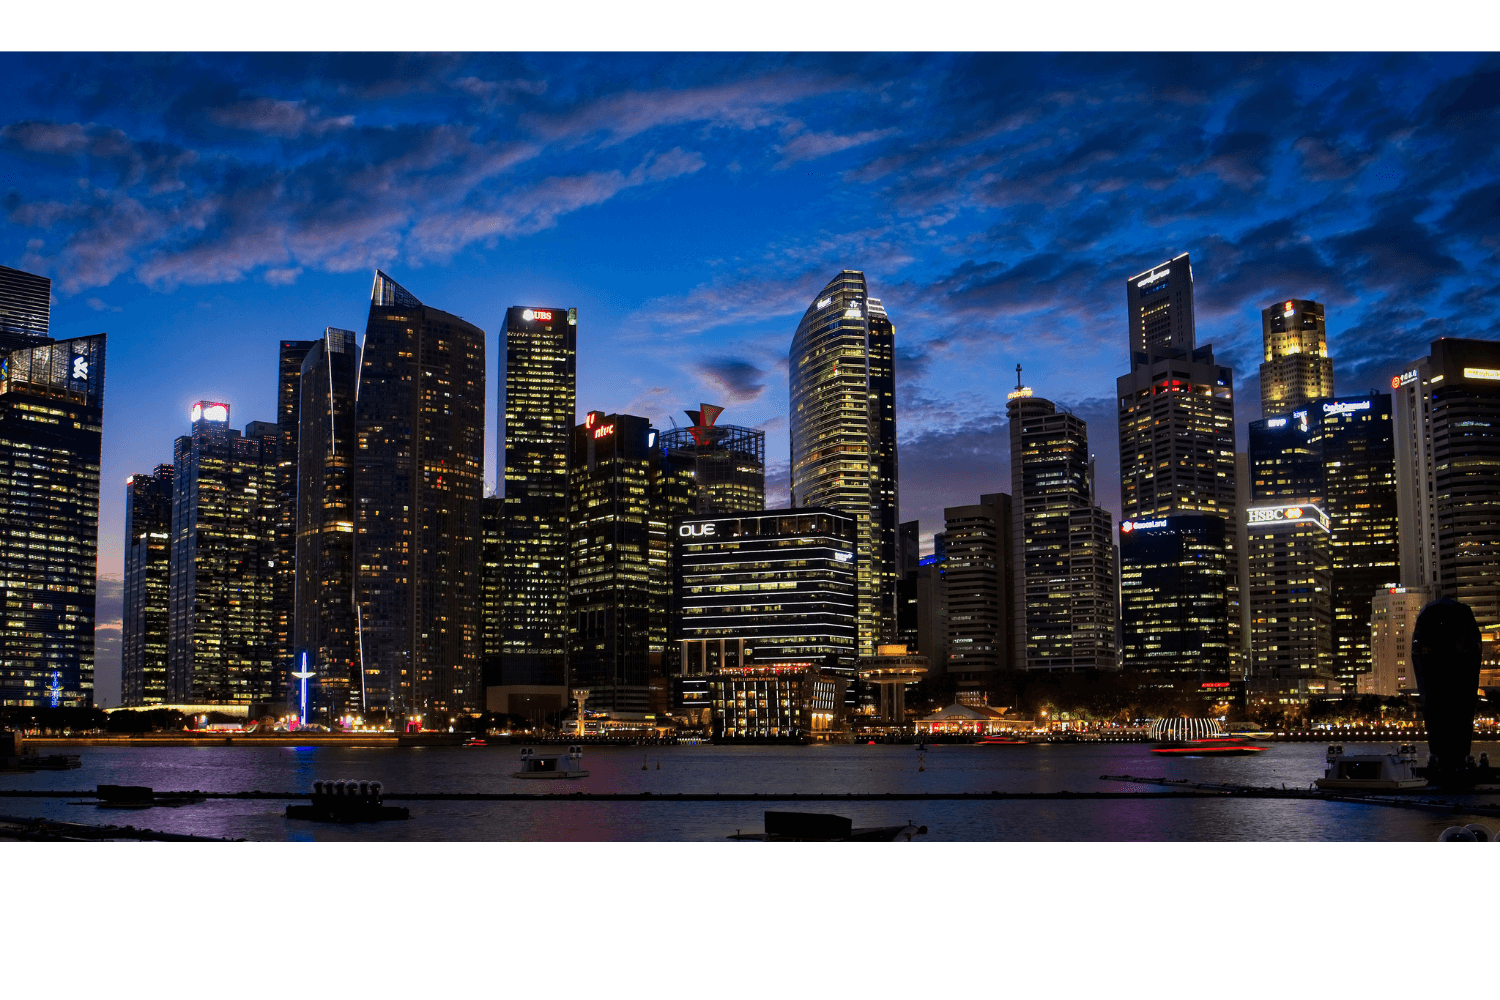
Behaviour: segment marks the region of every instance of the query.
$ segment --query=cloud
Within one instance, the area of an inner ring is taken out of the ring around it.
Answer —
[[[767,385],[765,380],[766,372],[743,358],[729,357],[717,357],[693,365],[693,370],[707,382],[735,402],[749,402],[757,399],[765,392]]]
[[[292,285],[304,270],[299,267],[294,268],[278,268],[268,269],[263,276],[267,283],[273,285]]]
[[[776,148],[783,155],[773,169],[783,169],[796,162],[819,158],[897,134],[899,129],[891,127],[883,129],[870,130],[847,135],[840,135],[832,132],[820,133],[804,133]]]
[[[456,89],[480,100],[489,107],[514,100],[516,96],[522,94],[536,96],[546,93],[548,85],[546,80],[511,79],[507,80],[485,80],[475,76],[466,76],[453,81],[452,86]]]
[[[319,108],[310,106],[304,100],[279,100],[263,97],[208,110],[208,117],[218,125],[283,138],[296,138],[305,135],[320,136],[328,132],[354,127],[354,115],[323,117]]]

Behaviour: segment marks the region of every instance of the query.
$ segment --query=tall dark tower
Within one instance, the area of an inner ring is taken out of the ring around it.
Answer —
[[[568,502],[576,404],[576,309],[516,306],[506,312],[506,386],[504,438],[504,480],[501,588],[504,617],[501,630],[500,683],[506,686],[561,688],[565,682],[568,621]]]
[[[150,474],[136,474],[127,479],[125,562],[122,625],[122,704],[129,707],[167,702],[167,664],[170,538],[174,467],[163,464]]]
[[[1307,407],[1313,400],[1334,397],[1333,361],[1327,355],[1325,308],[1321,303],[1309,300],[1285,300],[1262,310],[1264,360],[1260,368],[1262,418],[1282,416]]]
[[[894,381],[894,331],[880,300],[869,298],[864,272],[845,269],[818,293],[799,323],[789,354],[792,507],[825,507],[853,514],[858,530],[859,656],[872,656],[879,641],[893,636],[896,628],[896,557],[898,475]]]
[[[356,446],[355,409],[359,370],[355,332],[329,327],[304,358],[301,375],[297,468],[297,546],[295,564],[295,609],[292,646],[294,667],[302,669],[302,653],[307,653],[306,668],[314,673],[315,705],[334,716],[362,713],[366,707],[355,602],[355,513],[353,472]]]
[[[5,579],[7,607],[0,624],[0,705],[82,707],[92,705],[100,461],[105,365],[105,335],[100,335],[20,347],[0,354],[0,550],[0,579]]]
[[[272,618],[273,636],[272,655],[276,664],[275,697],[286,698],[286,677],[293,664],[296,600],[297,508],[301,377],[303,364],[309,351],[320,342],[315,340],[292,341],[282,340],[279,349],[277,415],[279,441],[275,487],[276,517],[274,529],[275,561],[272,571]]]
[[[1165,356],[1175,352],[1191,352],[1195,346],[1195,328],[1193,279],[1189,254],[1185,253],[1127,279],[1127,307],[1130,325],[1131,366],[1143,364],[1152,356]]]
[[[479,613],[481,584],[481,507],[483,484],[484,332],[458,317],[425,305],[382,272],[376,271],[362,354],[356,417],[357,448],[354,469],[356,541],[356,609],[362,633],[364,694],[369,709],[384,709],[394,722],[446,727],[456,714],[481,710]]]

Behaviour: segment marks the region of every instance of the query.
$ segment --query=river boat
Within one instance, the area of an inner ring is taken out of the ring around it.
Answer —
[[[1022,738],[1006,735],[986,735],[975,741],[975,745],[987,746],[1008,745],[1030,745],[1032,741]]]
[[[1163,742],[1151,748],[1151,753],[1163,756],[1251,756],[1264,752],[1266,747],[1258,745],[1252,740],[1242,737],[1224,737],[1220,736],[1178,741]]]
[[[531,779],[572,779],[589,777],[590,772],[581,768],[582,747],[578,745],[569,746],[567,753],[536,753],[533,748],[527,747],[521,750],[521,770],[511,773],[512,778]]]
[[[1325,776],[1314,782],[1319,789],[1336,790],[1400,791],[1424,788],[1428,785],[1428,780],[1413,773],[1413,764],[1416,759],[1416,744],[1398,746],[1397,752],[1381,754],[1345,754],[1342,744],[1328,746]]]

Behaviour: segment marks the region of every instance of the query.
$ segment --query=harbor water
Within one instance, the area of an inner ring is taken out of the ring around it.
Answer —
[[[1273,743],[1255,757],[1155,757],[1146,743],[1093,743],[1010,746],[937,745],[921,750],[911,745],[742,747],[709,746],[585,747],[583,762],[590,778],[526,782],[509,776],[519,767],[520,743],[511,746],[390,748],[253,746],[77,748],[81,769],[0,774],[0,791],[45,789],[91,791],[99,784],[146,785],[158,791],[309,792],[315,779],[379,780],[388,793],[540,793],[545,801],[412,801],[407,821],[341,825],[286,819],[284,800],[214,800],[173,808],[107,811],[84,799],[0,798],[0,814],[95,824],[131,825],[173,833],[254,840],[457,841],[720,841],[737,831],[760,832],[766,809],[835,813],[852,818],[855,827],[924,824],[932,841],[1432,841],[1445,827],[1478,821],[1495,830],[1500,818],[1323,801],[1230,798],[1063,800],[924,800],[826,802],[568,801],[570,793],[702,793],[1161,792],[1160,786],[1100,780],[1105,774],[1304,789],[1323,773],[1324,744]],[[1500,805],[1500,793],[1458,797],[1464,803]],[[1474,751],[1500,760],[1500,744],[1475,744]],[[1380,744],[1359,745],[1370,753],[1394,749]]]

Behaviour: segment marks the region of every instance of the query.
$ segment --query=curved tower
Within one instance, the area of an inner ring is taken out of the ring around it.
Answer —
[[[893,328],[879,300],[869,298],[864,272],[844,269],[816,297],[799,323],[789,354],[791,466],[791,502],[793,507],[824,507],[851,513],[856,519],[859,656],[872,656],[879,641],[894,634],[897,514],[897,467]]]

